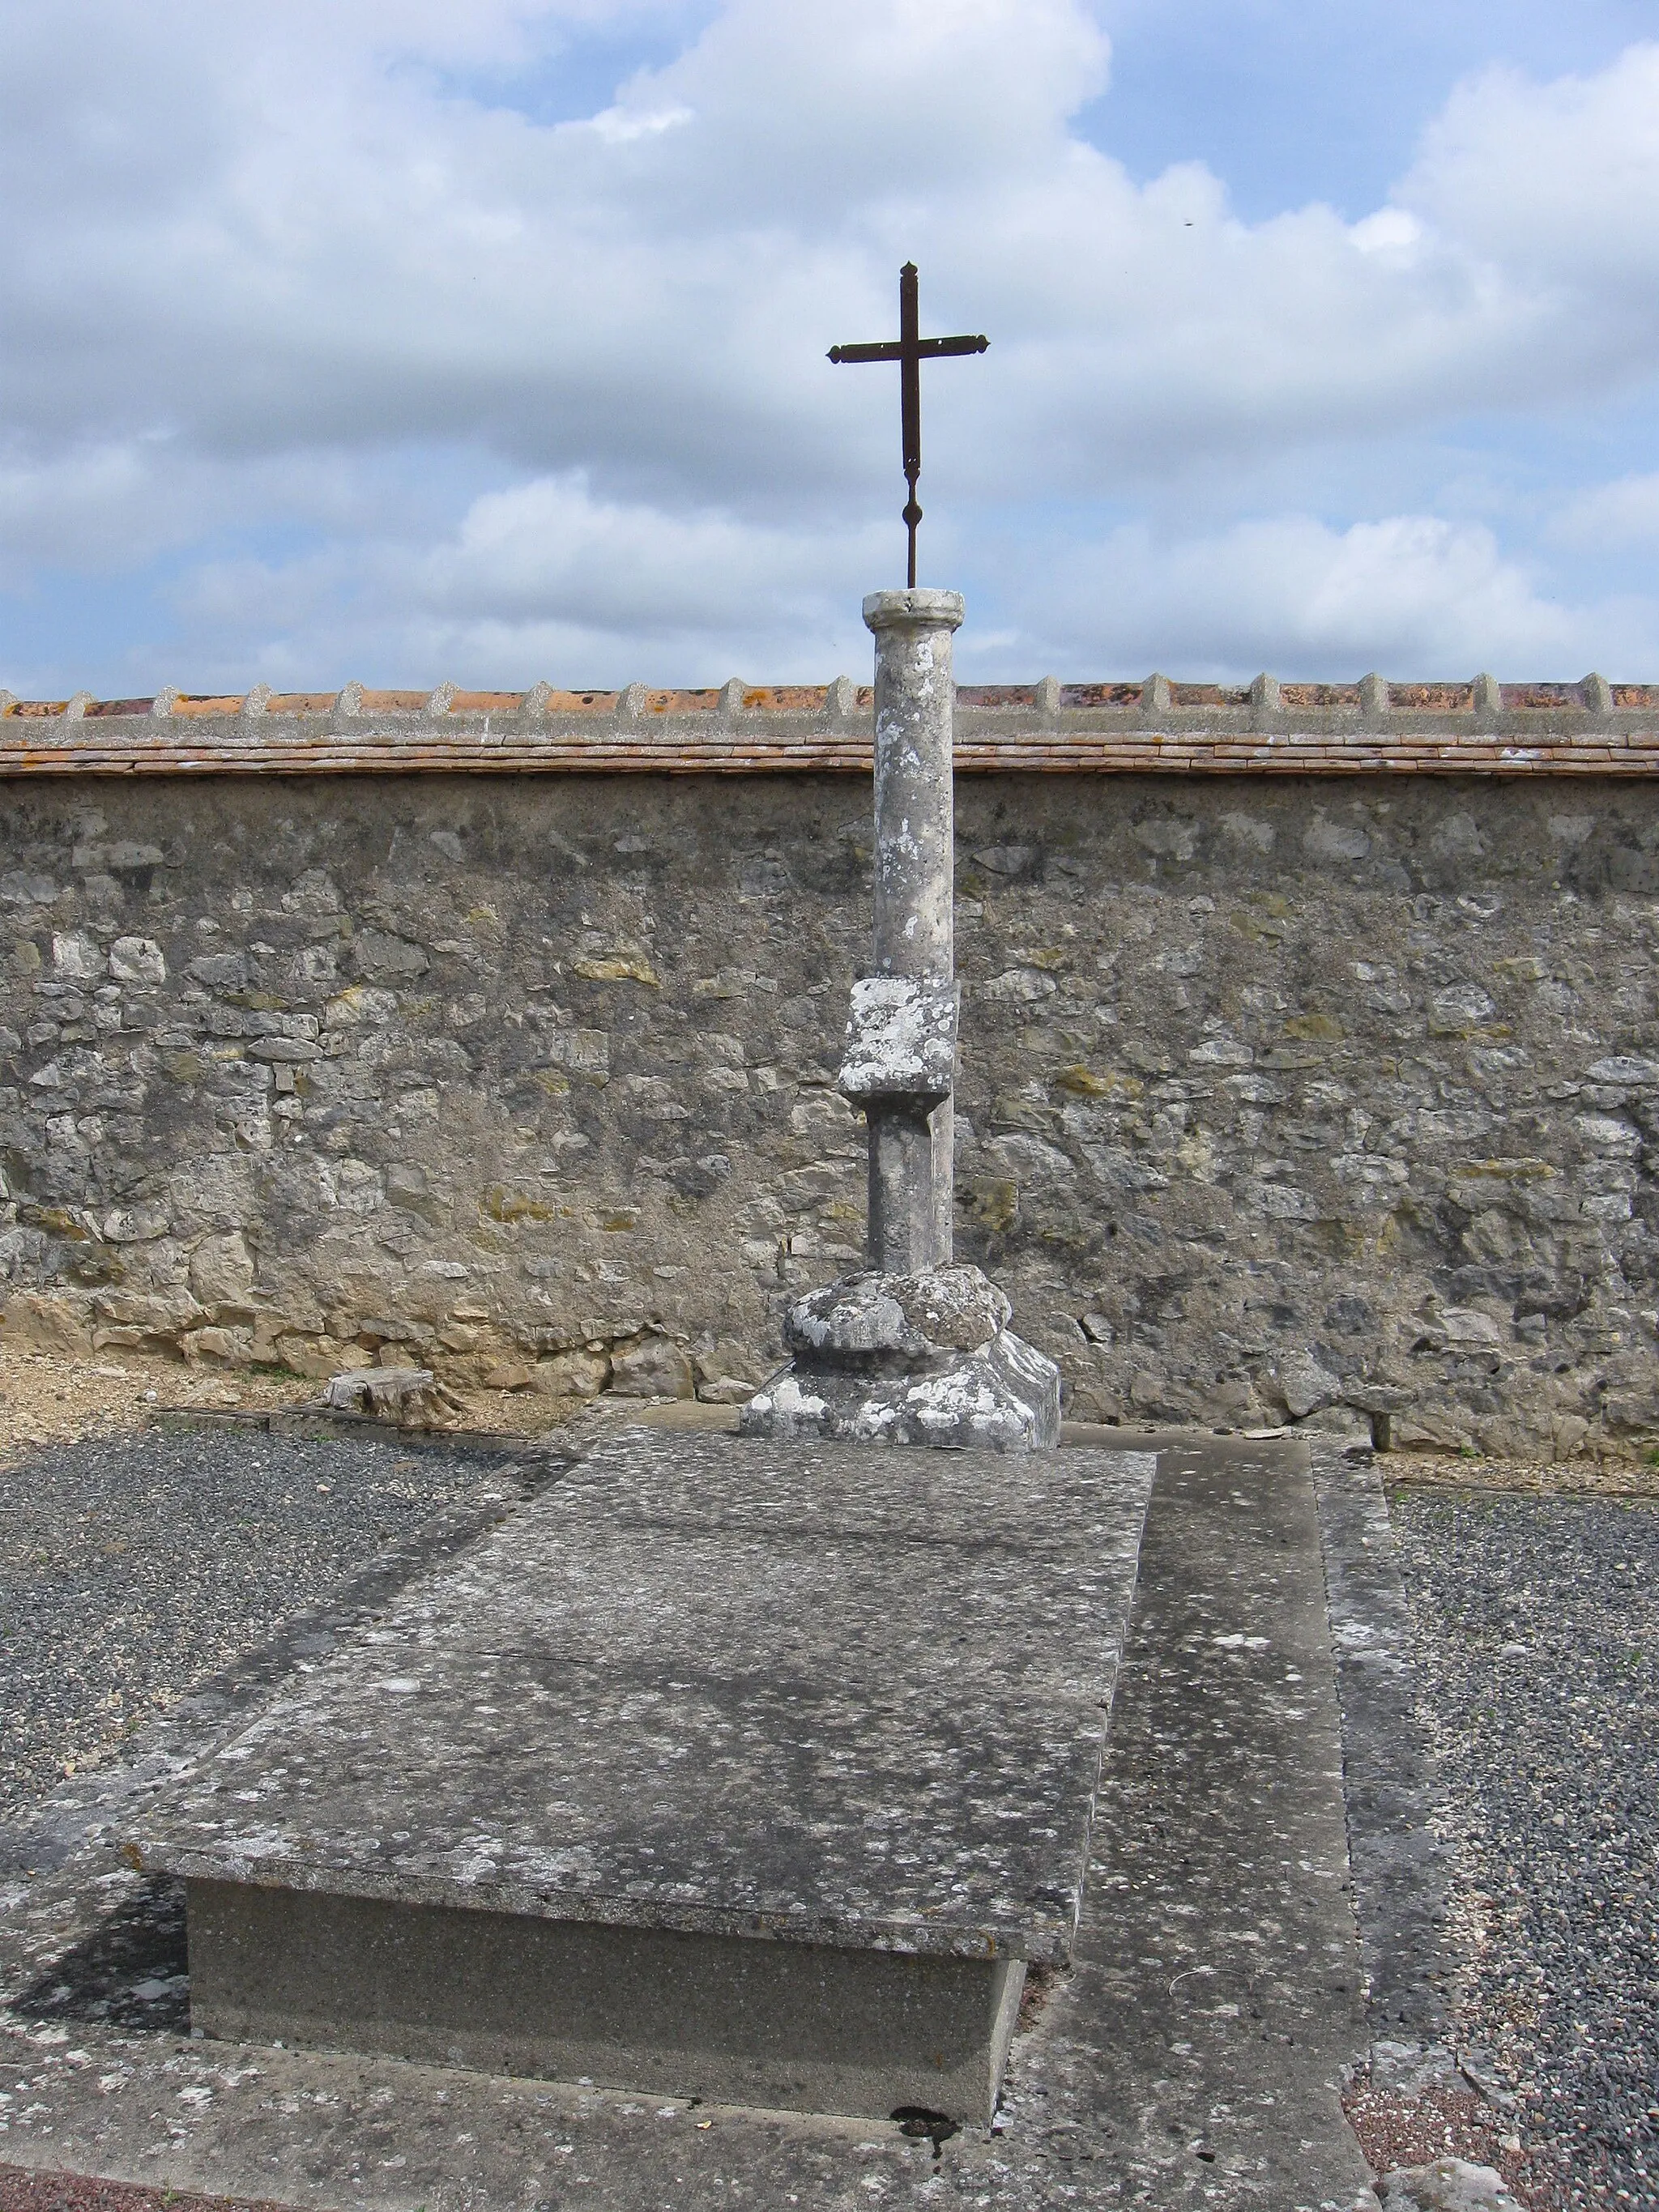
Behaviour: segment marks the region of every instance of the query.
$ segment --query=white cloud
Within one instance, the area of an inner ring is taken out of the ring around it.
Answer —
[[[863,667],[870,649],[856,614],[862,586],[885,564],[878,526],[835,536],[748,524],[714,511],[680,515],[599,498],[575,475],[483,495],[438,544],[407,540],[319,551],[285,563],[222,562],[198,571],[182,599],[185,630],[209,659],[203,682],[301,681],[320,641],[336,672],[416,672],[465,684],[715,683],[733,673],[808,681]],[[1480,666],[1571,678],[1594,665],[1648,665],[1659,645],[1659,600],[1628,597],[1581,605],[1552,601],[1485,527],[1408,514],[1338,530],[1309,516],[1248,521],[1208,534],[1163,536],[1139,524],[1065,543],[1054,574],[1004,589],[1000,624],[976,621],[976,594],[957,651],[965,674],[1012,667],[1073,677],[1139,674],[1155,667],[1196,678],[1249,676],[1261,665],[1280,674],[1351,677],[1374,665],[1396,678],[1468,678]],[[1001,565],[1018,577],[1018,552],[1006,550]]]
[[[1630,46],[1610,67],[1589,77],[1570,76],[1540,86],[1509,70],[1492,70],[1460,88],[1431,125],[1398,196],[1468,252],[1517,280],[1560,288],[1603,320],[1618,314],[1621,302],[1604,296],[1605,288],[1659,274],[1659,43]]]
[[[1273,513],[1274,469],[1332,465],[1351,487],[1393,441],[1428,441],[1467,415],[1589,405],[1659,368],[1659,46],[1635,46],[1600,75],[1540,87],[1499,71],[1458,90],[1387,204],[1352,225],[1318,204],[1247,224],[1200,164],[1139,185],[1068,125],[1109,82],[1109,46],[1082,0],[727,0],[669,65],[635,72],[585,120],[547,125],[504,102],[574,35],[678,14],[594,0],[295,0],[278,11],[204,0],[70,0],[0,13],[0,60],[11,120],[1,146],[0,581],[53,565],[137,573],[163,552],[182,569],[173,653],[305,677],[487,675],[480,653],[581,649],[614,672],[693,675],[829,648],[897,540],[893,375],[827,368],[827,344],[888,330],[898,260],[919,259],[930,324],[988,330],[992,352],[929,376],[926,542],[979,567],[988,629],[1036,650],[1044,592],[1072,611],[1054,648],[1215,665],[1331,658],[1534,667],[1589,635],[1652,649],[1631,603],[1577,608],[1474,526],[1395,514],[1384,480],[1334,528]],[[1557,532],[1613,535],[1645,495],[1612,487]],[[1067,572],[1076,563],[1121,596],[1111,617],[1083,608]],[[225,554],[238,531],[299,535],[299,553]],[[1066,515],[1047,539],[997,519],[1048,501]],[[969,510],[990,519],[975,544],[949,532]],[[1156,507],[1157,525],[1114,526],[1136,504]]]
[[[681,60],[632,82],[592,124],[544,128],[440,94],[338,34],[304,58],[184,9],[171,53],[135,37],[129,9],[106,7],[126,35],[87,71],[81,142],[99,149],[97,196],[66,173],[63,145],[12,141],[13,178],[37,177],[45,223],[11,233],[9,353],[20,416],[48,436],[95,421],[176,426],[215,447],[476,430],[538,461],[718,495],[722,477],[775,495],[805,448],[845,485],[831,454],[872,402],[826,379],[821,355],[833,336],[890,320],[892,269],[908,249],[924,261],[933,303],[995,328],[991,373],[936,378],[943,419],[963,418],[966,465],[975,483],[1107,481],[1129,455],[1161,465],[1194,447],[1226,453],[1469,404],[1548,309],[1448,233],[1435,210],[1480,163],[1478,101],[1415,186],[1425,210],[1413,252],[1401,252],[1401,210],[1352,229],[1316,206],[1253,228],[1232,219],[1217,181],[1189,165],[1144,186],[1066,131],[1066,117],[1103,79],[1104,41],[1071,0],[854,0],[808,9],[733,0]],[[480,38],[521,29],[529,9],[486,10]],[[82,343],[95,325],[122,330],[118,349]]]
[[[1070,591],[1059,603],[1060,623],[1050,623],[1050,653],[1074,669],[1079,650],[1101,655],[1114,670],[1165,669],[1219,676],[1265,666],[1273,672],[1355,676],[1374,665],[1395,677],[1466,678],[1481,666],[1577,677],[1583,672],[1590,631],[1612,621],[1626,646],[1652,647],[1659,609],[1589,610],[1562,606],[1540,596],[1522,567],[1504,559],[1488,529],[1420,516],[1401,516],[1337,530],[1309,517],[1244,522],[1217,534],[1160,544],[1141,526],[1122,528],[1095,548],[1078,549]]]
[[[1423,224],[1406,209],[1388,206],[1354,223],[1349,234],[1352,243],[1361,252],[1377,255],[1391,254],[1404,258],[1412,255],[1424,244],[1425,234]]]
[[[317,551],[284,563],[223,562],[198,569],[179,600],[186,629],[207,652],[216,638],[260,653],[259,676],[294,681],[319,633],[358,667],[367,654],[375,667],[435,666],[462,684],[551,678],[562,684],[721,681],[732,674],[809,677],[836,655],[836,668],[857,669],[868,656],[857,612],[861,580],[880,556],[870,527],[836,537],[743,524],[717,511],[669,515],[650,507],[598,499],[579,475],[536,481],[476,500],[453,533],[434,545],[405,539]],[[239,665],[234,653],[221,672],[229,681]]]
[[[0,584],[22,585],[36,566],[68,563],[91,569],[123,567],[155,551],[160,542],[151,512],[154,486],[143,454],[131,443],[108,443],[69,452],[50,461],[26,454],[0,463]]]
[[[615,106],[601,112],[592,118],[591,127],[605,143],[615,145],[659,134],[693,120],[694,111],[683,104],[650,110]]]
[[[1550,534],[1560,543],[1576,550],[1591,551],[1659,545],[1659,472],[1631,476],[1591,488],[1570,499],[1553,522]]]

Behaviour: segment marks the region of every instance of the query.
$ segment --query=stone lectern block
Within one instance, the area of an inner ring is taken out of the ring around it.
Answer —
[[[860,979],[854,983],[839,1088],[850,1099],[905,1097],[938,1101],[951,1094],[957,1046],[958,988],[954,985],[933,985],[896,975]]]
[[[908,1453],[635,1431],[607,1443],[498,1528],[408,1588],[360,1639],[289,1686],[261,1718],[153,1806],[131,1844],[139,1863],[185,1881],[195,2024],[211,2033],[334,2046],[677,2094],[875,2116],[912,2104],[983,2120],[991,2111],[1027,1962],[1068,1958],[1082,1893],[1099,1764],[1155,1461],[1146,1454]]]

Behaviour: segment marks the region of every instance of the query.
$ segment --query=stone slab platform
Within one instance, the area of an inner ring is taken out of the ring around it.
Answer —
[[[235,1713],[193,1723],[182,1743],[170,1717],[137,1741],[132,1763],[75,1777],[42,1826],[1,1834],[0,1958],[0,2164],[346,2212],[500,2212],[503,2205],[582,2206],[593,2212],[730,2212],[734,2204],[823,2212],[938,2212],[941,2203],[1005,2212],[1079,2212],[1079,2207],[1329,2212],[1376,2201],[1338,2098],[1343,2068],[1363,2055],[1368,2033],[1346,1877],[1341,1752],[1321,1553],[1305,1443],[1118,1432],[1109,1443],[1161,1452],[1095,1828],[1092,1868],[1074,1960],[1021,2015],[995,2119],[935,2145],[892,2123],[757,2112],[362,2056],[191,2038],[179,1886],[135,1872],[116,1846],[165,1765],[209,1761],[273,1696],[269,1669],[235,1693]],[[71,1813],[83,1838],[65,1862],[60,1846]]]
[[[1028,1963],[1068,1960],[1081,1902],[1099,1768],[1155,1461],[1148,1453],[902,1454],[636,1430],[613,1438],[461,1558],[412,1587],[359,1644],[303,1679],[131,1836],[134,1863],[184,1878],[189,1897],[193,2025],[233,2039],[320,2045],[776,2108],[885,2114],[906,2104],[988,2120]]]

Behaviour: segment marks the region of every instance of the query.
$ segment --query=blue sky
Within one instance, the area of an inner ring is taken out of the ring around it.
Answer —
[[[1312,199],[1326,199],[1352,221],[1378,206],[1408,162],[1417,136],[1462,78],[1504,64],[1543,81],[1603,69],[1629,46],[1659,35],[1659,5],[1642,0],[1122,0],[1097,11],[1113,41],[1112,86],[1079,119],[1082,131],[1144,181],[1174,162],[1201,158],[1225,179],[1234,207],[1255,221]]]
[[[988,331],[991,353],[931,371],[925,398],[923,577],[969,592],[959,664],[978,678],[1284,675],[1653,677],[1659,662],[1659,0],[169,0],[1,3],[0,684],[23,696],[273,686],[820,679],[867,664],[859,598],[896,577],[902,556],[894,372],[830,368],[828,344],[887,330],[900,259],[921,263],[927,325]]]

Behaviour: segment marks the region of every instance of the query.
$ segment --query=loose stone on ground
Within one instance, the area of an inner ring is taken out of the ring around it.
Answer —
[[[100,1358],[54,1356],[8,1347],[0,1341],[0,1467],[13,1462],[40,1445],[149,1426],[168,1407],[191,1411],[292,1409],[317,1403],[324,1382],[285,1372],[263,1373],[194,1370],[167,1354],[126,1351]],[[456,1394],[463,1428],[507,1437],[539,1437],[563,1427],[592,1401],[574,1393],[559,1396],[536,1390],[480,1388]],[[641,1401],[608,1390],[600,1404],[637,1418]]]
[[[288,2212],[285,2208],[136,2187],[129,2185],[74,2174],[31,2172],[0,2165],[0,2212]]]
[[[1517,2203],[1498,2170],[1452,2155],[1442,2155],[1419,2166],[1395,2171],[1383,2185],[1381,2193],[1383,2212],[1520,2212]]]
[[[286,1402],[307,1392],[293,1376],[276,1379],[240,1373],[231,1379],[218,1373],[188,1370],[175,1358],[127,1352],[63,1358],[10,1348],[0,1341],[0,1466],[14,1463],[37,1447],[148,1425],[156,1407],[166,1404],[209,1408],[234,1405],[259,1407]]]
[[[1640,1456],[1613,1455],[1604,1459],[1580,1459],[1553,1462],[1448,1454],[1388,1454],[1376,1462],[1392,1490],[1489,1492],[1526,1498],[1612,1498],[1659,1499],[1659,1451]]]

